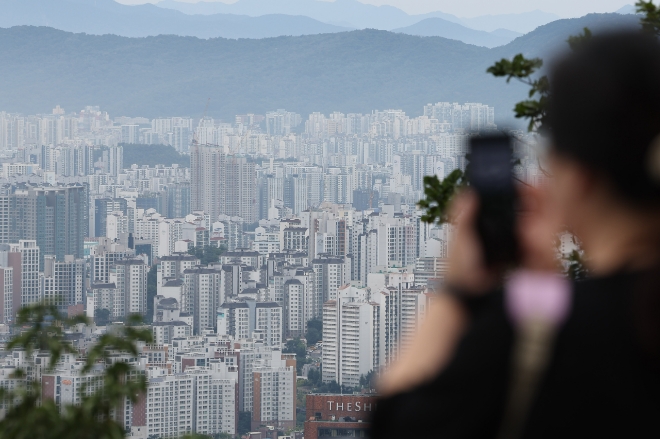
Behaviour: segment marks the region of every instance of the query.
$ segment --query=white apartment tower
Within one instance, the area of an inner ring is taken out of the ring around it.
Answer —
[[[211,218],[217,219],[220,214],[224,213],[225,177],[226,167],[226,156],[221,148],[217,147],[197,145],[194,144],[191,148],[191,210],[200,210],[210,214]]]
[[[369,291],[365,289],[359,289],[346,285],[339,290],[337,299],[326,302],[323,307],[323,327],[322,378],[323,382],[330,382],[334,381],[342,385],[351,386],[357,386],[361,377],[378,368],[380,340],[380,305],[369,300]]]
[[[255,306],[255,330],[260,332],[262,335],[262,339],[265,345],[277,347],[281,346],[282,340],[282,334],[283,310],[281,306],[274,302],[257,302]]]
[[[331,300],[337,299],[337,290],[342,286],[346,284],[350,278],[351,269],[350,258],[347,256],[341,257],[326,255],[320,255],[320,257],[312,261],[312,267],[315,273],[316,293],[321,298],[321,303]]]
[[[219,305],[224,302],[224,291],[220,288],[221,284],[221,272],[210,268],[196,267],[184,270],[182,278],[183,280],[183,288],[182,309],[187,312],[192,312],[194,317],[193,329],[195,334],[200,334],[207,329],[212,331],[216,328],[217,320],[216,311]]]
[[[43,292],[41,288],[41,279],[42,275],[39,270],[40,249],[37,245],[35,240],[19,240],[18,243],[4,244],[0,244],[0,267],[11,267],[13,271],[12,276],[12,286],[13,290],[12,305],[12,316],[15,316],[19,309],[24,306],[40,302],[43,298]],[[5,305],[9,298],[5,295]]]
[[[426,289],[422,287],[412,286],[412,283],[401,282],[387,288],[382,294],[381,302],[382,306],[382,318],[381,323],[383,332],[381,346],[381,366],[386,366],[399,357],[412,343],[426,314],[429,304],[430,298]]]
[[[71,255],[65,255],[64,261],[57,261],[55,255],[44,255],[44,261],[43,298],[57,305],[61,312],[66,313],[68,306],[83,303],[83,292],[85,277],[85,263],[83,259],[76,259]]]
[[[110,274],[110,283],[114,283],[116,287],[113,308],[111,311],[113,318],[121,318],[131,314],[147,315],[147,282],[148,266],[140,259],[127,259],[116,262]]]
[[[283,430],[295,427],[296,419],[295,415],[296,399],[296,365],[295,354],[282,354],[280,359],[274,358],[280,351],[273,351],[273,357],[271,361],[255,365],[253,372],[253,396],[252,425],[253,429],[261,425],[272,425]]]

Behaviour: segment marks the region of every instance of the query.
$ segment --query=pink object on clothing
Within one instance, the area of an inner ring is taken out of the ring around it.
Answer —
[[[506,298],[506,306],[510,317],[517,324],[529,319],[542,319],[558,325],[568,316],[571,304],[571,283],[564,277],[550,273],[521,270],[513,273],[507,281],[505,286]]]

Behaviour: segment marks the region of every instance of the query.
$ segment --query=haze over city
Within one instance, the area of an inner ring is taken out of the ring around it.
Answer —
[[[660,179],[660,87],[660,8],[652,2],[573,0],[0,0],[0,439],[273,439],[455,437],[527,437],[525,428],[570,438],[574,422],[584,438],[608,425],[643,426],[656,426],[639,413],[657,413],[656,370],[659,334],[630,334],[632,328],[657,330],[658,302],[644,287],[660,282],[640,268],[656,267],[656,201]]]

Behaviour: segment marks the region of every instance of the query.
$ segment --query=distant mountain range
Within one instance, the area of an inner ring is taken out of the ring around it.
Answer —
[[[112,0],[0,0],[0,28],[24,25],[45,26],[72,32],[83,32],[96,35],[111,34],[130,37],[140,37],[162,35],[194,36],[201,38],[265,38],[286,35],[293,36],[346,31],[351,29],[321,22],[308,17],[298,15],[270,14],[257,17],[231,14],[199,15],[191,16],[175,10],[160,8],[150,4],[134,6],[123,5]]]
[[[0,0],[0,28],[24,25],[45,26],[72,32],[83,32],[95,35],[111,34],[132,37],[167,35],[192,36],[203,38],[266,38],[286,35],[293,36],[341,32],[358,28],[393,29],[397,32],[423,36],[440,36],[486,47],[492,47],[505,44],[521,34],[558,17],[538,11],[527,13],[461,19],[452,15],[439,12],[412,16],[394,7],[366,5],[355,0],[338,0],[331,2],[308,0],[240,0],[233,4],[214,2],[184,3],[167,0],[155,5],[149,4],[130,6],[118,3],[113,0]]]
[[[368,28],[386,30],[398,29],[412,25],[428,18],[439,18],[478,30],[489,31],[504,28],[521,33],[526,33],[541,25],[560,19],[557,15],[539,11],[516,14],[490,15],[471,18],[461,18],[442,12],[434,12],[418,15],[410,15],[395,7],[389,6],[376,6],[362,3],[357,0],[336,0],[332,2],[319,0],[239,0],[231,4],[215,1],[201,1],[196,3],[180,2],[173,0],[164,0],[157,3],[159,7],[174,9],[189,14],[209,14],[226,13],[256,16],[267,14],[282,14],[303,15],[327,23],[359,29]]]
[[[617,10],[616,13],[623,14],[636,14],[636,8],[634,5],[630,4],[628,5],[626,5]]]
[[[393,30],[393,32],[419,36],[437,36],[450,39],[458,40],[468,44],[492,48],[504,45],[523,34],[504,29],[500,29],[490,32],[471,29],[456,23],[445,20],[441,18],[428,18],[410,26]]]
[[[399,108],[418,116],[426,103],[441,101],[462,102],[483,102],[496,107],[496,121],[501,124],[513,124],[511,109],[515,102],[526,97],[526,88],[514,81],[510,84],[486,74],[486,70],[494,61],[521,52],[529,56],[544,56],[566,47],[566,39],[586,26],[596,32],[616,26],[638,26],[638,16],[617,14],[593,14],[577,19],[555,21],[500,47],[489,49],[438,37],[419,37],[377,30],[366,30],[307,36],[233,40],[218,38],[206,40],[188,37],[168,36],[137,38],[75,34],[44,27],[17,27],[0,30],[0,110],[28,114],[47,112],[57,104],[71,112],[88,105],[99,105],[113,116],[200,116],[209,97],[208,115],[226,120],[247,112],[262,113],[281,107],[305,115],[313,111],[369,112],[374,109]]]

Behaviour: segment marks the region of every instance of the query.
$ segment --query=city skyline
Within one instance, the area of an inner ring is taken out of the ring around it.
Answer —
[[[547,124],[561,114],[585,136],[597,136],[579,124],[598,113],[553,112],[562,95],[542,69],[584,40],[595,42],[610,29],[638,28],[640,20],[625,0],[493,0],[327,0],[11,0],[0,20],[0,97],[0,397],[0,435],[33,431],[23,413],[79,437],[79,424],[99,438],[166,439],[200,435],[212,439],[310,439],[334,437],[370,437],[388,403],[388,378],[398,376],[401,365],[429,364],[441,357],[425,336],[438,336],[432,325],[460,328],[484,318],[482,311],[496,305],[501,317],[469,329],[467,339],[502,323],[508,338],[534,322],[505,311],[522,263],[502,265],[502,280],[485,275],[483,285],[503,290],[506,300],[480,300],[476,308],[444,293],[473,290],[471,283],[490,262],[490,235],[512,230],[510,253],[527,262],[527,235],[513,235],[538,216],[525,210],[525,222],[516,219],[525,200],[519,187],[549,188],[555,175],[578,185],[565,207],[554,205],[571,223],[573,210],[602,221],[598,207],[610,199],[585,196],[598,186],[573,176],[599,169],[573,165],[562,173],[549,172],[573,159],[546,140]],[[558,273],[579,280],[587,270],[577,229],[568,225],[540,235]],[[451,215],[458,198],[478,195],[472,239],[464,240],[469,215]],[[457,274],[456,248],[476,257]],[[503,373],[510,346],[489,343],[502,357],[496,373]],[[478,386],[493,371],[480,357]],[[427,422],[402,423],[400,438]],[[493,158],[496,150],[498,169],[477,166]],[[484,142],[502,147],[480,156]],[[492,414],[506,406],[491,398]],[[413,411],[434,419],[413,401]],[[454,314],[438,314],[448,301]],[[511,326],[503,312],[524,324]]]

